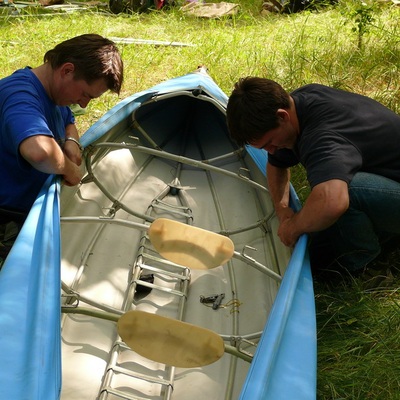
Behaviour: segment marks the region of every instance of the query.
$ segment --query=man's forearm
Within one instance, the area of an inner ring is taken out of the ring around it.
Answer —
[[[284,244],[289,246],[293,246],[299,237],[304,233],[310,233],[324,230],[334,224],[347,209],[349,205],[348,187],[346,182],[339,180],[330,180],[316,186],[312,191],[301,210],[290,218],[282,222],[278,230],[278,234]]]
[[[292,215],[293,211],[289,207],[290,179],[290,173],[289,169],[283,169],[272,166],[268,162],[267,167],[267,173],[268,187],[270,194],[272,200],[275,208],[276,213],[280,221]]]
[[[65,128],[65,138],[71,137],[72,138],[79,141],[79,136],[78,131],[75,124],[68,124]]]
[[[51,136],[39,135],[27,139],[20,144],[20,153],[35,169],[48,174],[55,174],[62,175],[67,184],[76,185],[81,180],[81,172],[78,166],[69,159]]]
[[[79,166],[82,161],[82,147],[80,143],[79,135],[77,130],[75,124],[68,124],[65,129],[65,136],[66,140],[65,141],[63,150],[67,157],[74,163]]]

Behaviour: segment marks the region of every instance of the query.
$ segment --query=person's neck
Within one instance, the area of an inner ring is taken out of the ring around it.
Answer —
[[[297,137],[300,133],[300,130],[295,103],[292,97],[290,97],[290,107],[288,111],[293,126],[297,134]]]
[[[42,84],[46,92],[50,98],[52,98],[51,93],[51,81],[53,78],[53,71],[49,63],[45,63],[33,69],[32,70],[32,71],[36,76],[38,79]]]

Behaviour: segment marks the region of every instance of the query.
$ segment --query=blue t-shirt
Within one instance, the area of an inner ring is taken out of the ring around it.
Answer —
[[[39,135],[45,135],[53,137],[61,145],[65,137],[65,127],[74,122],[74,118],[69,107],[58,106],[50,99],[41,83],[30,68],[19,69],[11,75],[0,80],[0,174],[1,178],[0,189],[0,207],[21,211],[29,211],[48,175],[33,168],[19,153],[19,147],[22,141],[32,136]]]

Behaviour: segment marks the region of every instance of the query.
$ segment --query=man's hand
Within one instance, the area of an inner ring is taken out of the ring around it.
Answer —
[[[66,162],[65,165],[66,165],[64,171],[66,172],[62,174],[63,178],[63,183],[67,186],[74,186],[80,183],[81,180],[83,175],[81,170],[79,166],[68,159],[70,158],[65,157]]]
[[[294,213],[292,211],[292,216],[282,220],[278,229],[278,235],[283,244],[289,247],[293,247],[297,241],[300,235],[295,229],[294,217]]]
[[[292,218],[294,215],[294,211],[289,207],[279,207],[277,206],[275,210],[277,216],[280,223],[281,223],[286,220]]]

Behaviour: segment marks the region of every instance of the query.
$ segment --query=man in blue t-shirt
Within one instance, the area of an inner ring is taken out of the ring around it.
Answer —
[[[35,68],[27,68],[16,71],[11,75],[0,80],[0,257],[6,255],[15,236],[16,225],[21,225],[49,174],[57,174],[62,176],[64,184],[73,186],[80,182],[82,175],[80,167],[81,161],[81,148],[79,137],[69,105],[78,104],[83,108],[87,106],[91,99],[98,97],[108,90],[119,94],[123,79],[123,63],[118,50],[113,42],[96,34],[86,34],[64,41],[45,54],[43,64]]]
[[[228,124],[231,135],[240,145],[247,144],[268,151],[267,177],[270,192],[280,224],[277,234],[286,246],[293,246],[301,234],[311,234],[310,255],[313,268],[330,268],[333,264],[342,266],[351,271],[363,268],[380,254],[382,242],[400,236],[400,152],[398,144],[400,140],[400,116],[368,97],[316,84],[306,85],[289,94],[276,82],[263,78],[250,77],[239,80],[236,84],[228,103],[227,112]],[[289,207],[289,191],[290,167],[300,163],[305,167],[311,188],[311,192],[302,209],[296,214]]]

